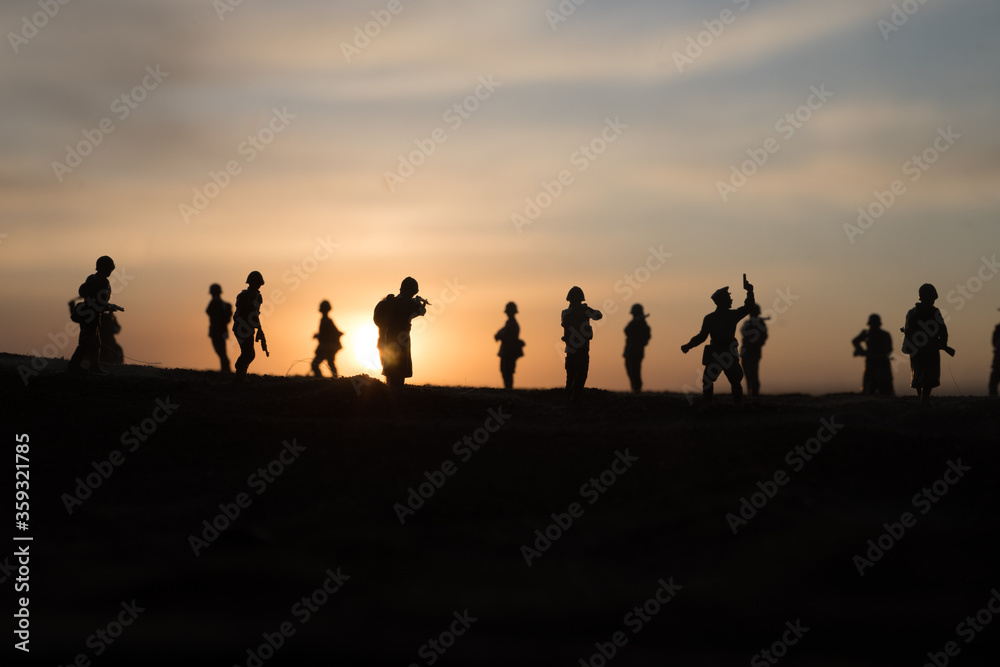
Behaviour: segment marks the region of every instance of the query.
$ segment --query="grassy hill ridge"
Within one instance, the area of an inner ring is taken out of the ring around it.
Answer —
[[[287,620],[297,629],[269,664],[330,664],[428,663],[419,650],[465,608],[478,619],[442,658],[442,664],[579,664],[619,630],[629,639],[614,664],[661,664],[669,658],[693,664],[742,664],[781,636],[783,623],[801,618],[810,631],[795,650],[795,664],[880,664],[902,658],[914,664],[955,637],[955,624],[984,605],[998,579],[993,552],[1000,425],[996,400],[944,396],[927,411],[908,398],[878,399],[854,395],[768,396],[734,407],[725,396],[709,407],[676,394],[588,391],[583,408],[569,408],[563,391],[414,386],[394,398],[378,380],[259,377],[242,387],[213,372],[124,366],[100,377],[63,375],[56,361],[25,386],[15,369],[25,358],[6,354],[0,357],[0,392],[9,432],[31,434],[32,521],[37,557],[36,637],[62,665],[88,649],[86,639],[124,600],[141,599],[149,609],[101,659],[102,663],[169,645],[180,656],[197,649],[225,664],[247,664],[247,651]],[[352,578],[302,625],[291,609],[339,567]],[[680,592],[635,634],[624,618],[672,577]],[[915,522],[860,577],[855,560],[906,512]],[[993,651],[997,642],[985,631],[963,654]],[[935,485],[957,461],[970,470],[952,483]],[[218,518],[241,494],[250,501],[234,519]],[[89,478],[100,483],[78,502],[68,501]],[[210,540],[202,521],[227,526]],[[745,498],[754,514],[736,522]],[[913,503],[925,487],[938,499]],[[579,506],[571,525],[563,526],[574,502]]]

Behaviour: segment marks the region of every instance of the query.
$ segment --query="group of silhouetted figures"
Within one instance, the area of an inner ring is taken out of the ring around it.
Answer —
[[[711,296],[716,308],[704,317],[700,331],[681,347],[683,354],[707,341],[702,356],[702,393],[707,402],[713,400],[714,384],[723,373],[729,381],[734,402],[741,403],[743,396],[742,382],[745,376],[752,397],[760,392],[759,365],[769,331],[754,298],[754,289],[743,274],[743,284],[746,296],[743,306],[734,309],[728,286],[718,289]],[[124,354],[113,338],[120,328],[113,314],[124,309],[112,303],[109,277],[116,267],[110,256],[97,259],[96,271],[79,287],[79,298],[70,302],[71,319],[80,325],[79,343],[67,367],[70,373],[103,373],[100,362],[121,363]],[[210,285],[211,300],[206,310],[210,324],[208,333],[224,373],[232,373],[226,347],[229,331],[233,332],[241,352],[235,363],[234,382],[244,382],[258,342],[268,356],[266,339],[260,322],[262,274],[254,270],[246,278],[247,287],[236,298],[235,308],[221,299],[222,288],[217,284]],[[425,314],[429,302],[418,295],[418,282],[410,276],[402,281],[398,294],[388,294],[374,307],[373,320],[378,328],[378,347],[383,374],[390,389],[399,390],[412,374],[411,331],[412,320]],[[940,351],[955,355],[948,343],[948,332],[940,310],[933,305],[938,296],[934,286],[926,283],[918,289],[919,300],[905,316],[902,351],[910,358],[911,384],[923,402],[928,402],[932,389],[940,385]],[[588,374],[590,346],[594,333],[591,321],[602,320],[602,313],[586,304],[583,289],[574,285],[566,296],[569,306],[561,314],[565,352],[566,389],[571,404],[579,404]],[[881,328],[881,316],[872,313],[867,328],[852,340],[855,356],[865,356],[863,391],[867,394],[893,395],[890,334]],[[633,393],[642,391],[641,365],[651,333],[642,304],[631,306],[632,319],[625,328],[625,366]],[[500,370],[505,389],[512,389],[517,360],[524,355],[515,302],[509,302],[504,310],[508,320],[493,338],[499,342]],[[329,316],[331,305],[325,299],[319,306],[321,317],[316,338],[318,343],[311,366],[314,375],[322,377],[321,365],[325,362],[336,378],[335,355],[341,348],[342,333]],[[994,353],[988,394],[996,397],[1000,378],[1000,323],[992,337]],[[736,327],[745,318],[749,318],[740,328],[743,345],[737,345]]]
[[[269,356],[266,339],[260,321],[260,311],[263,301],[259,288],[265,284],[260,271],[252,271],[247,277],[247,288],[237,296],[235,313],[231,305],[221,299],[222,287],[216,283],[210,286],[211,299],[206,310],[209,320],[209,335],[214,349],[220,360],[221,372],[228,374],[231,370],[226,348],[230,322],[232,322],[232,330],[240,348],[240,355],[236,361],[234,381],[239,382],[244,381],[250,364],[255,358],[255,343],[260,341],[262,350]],[[319,311],[321,315],[318,333],[313,334],[318,343],[311,366],[313,374],[317,377],[322,377],[321,364],[325,361],[334,377],[338,376],[334,357],[342,347],[340,341],[343,334],[335,325],[329,315],[332,308],[328,300],[320,302]]]
[[[955,351],[948,344],[948,331],[940,311],[934,304],[939,295],[932,284],[923,284],[918,291],[919,301],[906,314],[904,327],[899,330],[903,335],[902,352],[910,356],[911,384],[923,402],[929,401],[932,390],[940,385],[941,365],[939,352],[944,351],[954,357]],[[883,329],[879,314],[872,314],[868,320],[868,329],[861,332],[852,341],[855,356],[865,356],[865,368],[862,387],[865,394],[894,395],[891,356],[893,348],[891,334]],[[994,358],[989,383],[989,395],[996,396],[1000,376],[1000,324],[993,333]]]
[[[713,399],[715,382],[723,372],[729,381],[735,402],[741,402],[743,397],[742,382],[746,376],[751,395],[758,396],[760,387],[758,370],[764,344],[767,338],[766,318],[760,317],[760,309],[754,300],[753,287],[743,276],[743,282],[747,295],[743,307],[731,309],[733,302],[727,286],[716,290],[711,297],[716,306],[714,311],[705,316],[700,331],[680,348],[685,354],[691,349],[709,340],[703,351],[702,362],[705,367],[702,380],[703,397],[709,401]],[[602,319],[602,313],[587,306],[582,288],[574,286],[565,297],[570,304],[562,313],[566,357],[567,389],[572,404],[579,403],[588,372],[590,341],[593,337],[593,329],[589,321]],[[645,348],[652,336],[642,304],[634,304],[631,309],[632,320],[625,327],[626,342],[624,351],[625,365],[633,393],[642,391],[641,367]],[[736,326],[748,315],[750,319],[741,327],[742,347],[736,342]]]

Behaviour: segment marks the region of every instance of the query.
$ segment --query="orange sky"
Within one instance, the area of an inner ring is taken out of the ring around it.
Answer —
[[[372,307],[410,274],[435,306],[414,335],[414,383],[501,386],[494,335],[509,299],[518,303],[526,356],[518,364],[515,387],[562,386],[559,316],[569,286],[580,285],[592,306],[608,312],[594,335],[589,386],[625,390],[623,329],[633,302],[644,304],[653,333],[644,368],[647,389],[679,391],[698,384],[701,351],[679,352],[713,306],[708,296],[725,284],[742,303],[741,274],[746,271],[772,321],[760,373],[764,392],[854,391],[860,384],[863,362],[852,357],[850,341],[876,311],[894,337],[922,282],[936,284],[958,356],[944,361],[941,393],[984,393],[1000,296],[997,179],[997,6],[973,1],[926,4],[896,31],[884,31],[893,3],[772,2],[586,4],[554,24],[558,3],[409,3],[356,54],[350,47],[384,3],[241,5],[220,18],[208,3],[67,5],[28,41],[8,44],[0,65],[4,89],[0,189],[0,301],[6,309],[0,351],[38,353],[68,322],[66,303],[103,253],[120,267],[113,301],[125,307],[119,341],[130,358],[175,367],[214,368],[204,312],[210,283],[219,282],[232,302],[250,269],[264,274],[270,358],[258,357],[250,371],[275,375],[307,373],[322,298],[332,301],[334,322],[346,333],[337,363],[343,374],[372,373]],[[0,8],[2,25],[18,26],[29,5]],[[726,7],[732,20],[716,36],[704,32]],[[904,364],[896,372],[897,392],[909,391]]]

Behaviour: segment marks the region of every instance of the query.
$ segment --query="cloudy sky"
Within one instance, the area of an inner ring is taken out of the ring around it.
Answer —
[[[742,272],[754,283],[771,331],[761,368],[764,392],[854,391],[860,386],[863,361],[852,357],[850,341],[877,312],[894,337],[922,282],[936,284],[958,356],[943,363],[942,392],[985,393],[992,331],[1000,316],[1000,188],[1000,5],[990,0],[864,1],[719,0],[707,2],[369,0],[362,2],[211,0],[51,2],[17,0],[0,4],[4,43],[0,49],[0,301],[4,309],[0,351],[70,356],[74,343],[61,347],[69,300],[102,254],[117,262],[114,301],[125,307],[119,341],[130,359],[171,367],[214,368],[204,311],[213,281],[234,301],[251,269],[263,273],[270,358],[258,357],[250,371],[278,375],[307,373],[322,299],[329,299],[346,347],[337,358],[341,373],[376,375],[372,308],[409,274],[434,306],[414,335],[414,383],[501,385],[493,333],[503,325],[506,301],[517,302],[526,355],[519,363],[515,386],[550,387],[563,384],[559,318],[568,288],[577,284],[606,316],[595,332],[589,386],[624,390],[623,332],[632,303],[644,304],[653,334],[643,371],[648,389],[678,391],[698,384],[701,350],[683,356],[678,347],[697,332],[714,290],[727,284],[740,303]],[[908,366],[897,352],[896,390],[908,391]]]

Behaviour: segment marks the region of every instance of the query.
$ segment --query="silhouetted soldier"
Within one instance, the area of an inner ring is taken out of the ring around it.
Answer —
[[[754,303],[750,310],[749,319],[741,326],[740,331],[742,339],[742,346],[740,350],[740,356],[744,373],[747,381],[749,394],[753,396],[758,396],[760,391],[759,372],[759,364],[762,357],[762,348],[768,337],[766,322],[769,318],[760,317],[761,310],[758,304]]]
[[[648,314],[644,314],[643,306],[639,304],[634,304],[631,309],[632,319],[624,329],[626,339],[624,352],[625,366],[630,383],[633,392],[638,393],[642,391],[641,367],[644,356],[644,349],[651,337],[651,331],[646,321]]]
[[[121,331],[121,327],[114,313],[109,312],[102,315],[101,320],[100,331],[101,351],[100,358],[102,362],[110,364],[122,364],[124,361],[123,349],[117,342],[115,336]]]
[[[495,335],[495,340],[501,343],[498,355],[500,359],[500,370],[503,380],[505,389],[513,389],[513,376],[515,372],[516,362],[519,357],[523,356],[524,341],[519,339],[520,326],[514,317],[518,311],[515,302],[509,302],[506,306],[504,311],[508,317],[506,323]]]
[[[332,309],[329,301],[325,300],[320,303],[319,310],[321,316],[318,333],[312,336],[319,341],[312,364],[313,373],[317,377],[322,377],[320,366],[323,361],[327,362],[333,377],[339,377],[335,365],[335,355],[342,347],[340,340],[343,334],[336,326],[328,314]]]
[[[892,350],[892,343],[890,333],[881,328],[881,320],[879,314],[871,314],[868,320],[869,329],[861,331],[852,341],[854,348],[854,356],[865,356],[865,369],[863,379],[863,393],[893,396],[894,392],[890,357]]]
[[[384,375],[390,388],[398,390],[404,385],[405,378],[412,377],[412,362],[410,333],[412,319],[426,314],[426,306],[430,304],[423,298],[416,296],[419,289],[417,281],[411,277],[407,277],[401,283],[399,295],[389,294],[376,305],[373,319],[379,330],[378,347]]]
[[[600,320],[603,316],[601,312],[591,308],[584,303],[585,297],[581,287],[575,286],[568,291],[566,299],[571,305],[562,311],[561,322],[564,332],[562,339],[566,344],[565,349],[566,354],[565,367],[567,376],[566,387],[570,395],[570,404],[576,404],[580,402],[589,370],[589,356],[590,342],[593,337],[593,331],[589,320]]]
[[[246,380],[247,371],[250,364],[255,359],[255,342],[260,340],[263,351],[269,356],[265,337],[260,321],[260,309],[262,305],[262,296],[259,288],[265,284],[261,273],[253,270],[247,277],[246,281],[249,286],[236,297],[235,312],[233,318],[233,331],[240,347],[241,353],[235,364],[235,371],[234,382],[242,382]]]
[[[699,345],[711,336],[711,343],[704,349],[702,362],[705,366],[703,377],[703,396],[708,401],[712,401],[714,392],[714,383],[723,371],[731,385],[734,402],[741,403],[743,394],[742,387],[743,372],[739,364],[738,345],[735,336],[736,327],[739,321],[748,315],[755,304],[753,287],[743,274],[743,286],[747,293],[744,305],[737,309],[731,309],[732,300],[727,287],[721,288],[712,294],[711,298],[716,303],[716,310],[705,316],[701,329],[687,344],[680,346],[685,355],[690,349]]]
[[[222,373],[230,373],[231,369],[226,347],[228,336],[229,324],[233,316],[232,305],[221,299],[222,287],[218,284],[211,284],[210,291],[212,298],[205,311],[210,321],[209,335],[214,349],[220,360]]]
[[[998,385],[1000,385],[1000,324],[998,324],[994,330],[992,338],[993,352],[993,359],[989,383],[989,395],[994,397],[998,395]]]
[[[89,372],[99,374],[105,373],[100,366],[100,354],[101,344],[100,337],[101,319],[105,313],[124,310],[122,308],[110,303],[111,289],[108,278],[115,269],[114,261],[109,256],[101,256],[96,263],[96,272],[90,275],[79,288],[78,293],[82,301],[78,303],[72,303],[71,320],[79,324],[80,328],[78,345],[68,364],[68,371],[72,373],[84,373],[82,363],[86,358],[89,362]]]
[[[940,385],[940,351],[944,349],[953,355],[955,351],[947,346],[948,332],[939,309],[933,305],[938,296],[933,284],[923,284],[918,291],[919,301],[906,313],[902,351],[910,356],[911,374],[911,388],[915,388],[922,403],[928,404],[932,389]]]

